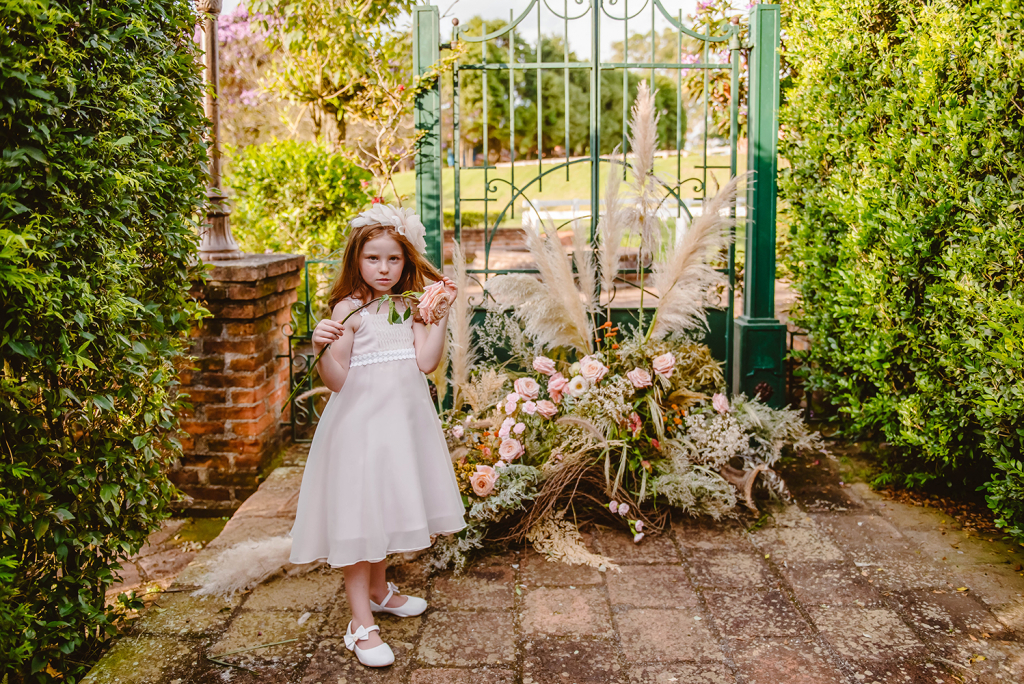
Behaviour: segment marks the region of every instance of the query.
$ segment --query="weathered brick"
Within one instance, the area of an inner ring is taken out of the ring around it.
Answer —
[[[182,421],[181,426],[186,432],[192,435],[219,434],[224,432],[224,424],[220,421]]]
[[[204,352],[208,354],[240,354],[251,355],[257,353],[260,349],[257,339],[252,336],[239,339],[227,339],[223,338],[207,339],[204,342]]]
[[[266,374],[263,370],[250,372],[214,373],[204,373],[199,375],[195,380],[194,385],[202,387],[256,387],[266,381]]]
[[[225,360],[223,356],[204,356],[195,359],[195,366],[201,373],[214,372],[218,372],[223,370],[225,366]]]
[[[275,389],[275,383],[272,381],[268,381],[255,388],[233,388],[228,391],[228,402],[235,404],[251,404],[260,401],[269,395]]]
[[[195,485],[199,483],[199,476],[197,471],[193,469],[181,469],[168,472],[168,477],[172,483],[179,487],[187,485]]]
[[[206,389],[196,388],[188,388],[181,394],[187,394],[187,401],[195,406],[202,404],[213,404],[226,402],[228,397],[228,390],[223,388]]]
[[[227,501],[231,500],[231,493],[230,489],[221,487],[184,486],[186,487],[181,487],[182,491],[197,500],[222,501]]]
[[[228,405],[206,406],[206,416],[207,420],[221,421],[230,420],[254,420],[259,418],[267,412],[267,407],[263,402],[250,405]]]
[[[262,367],[268,364],[274,359],[275,351],[267,348],[250,355],[227,358],[227,368],[231,371],[251,371]]]
[[[237,422],[232,422],[232,430],[235,434],[240,436],[253,435],[259,435],[272,426],[276,421],[274,415],[267,413],[258,419],[253,421]]]
[[[214,470],[209,472],[209,484],[215,486],[242,487],[253,487],[257,486],[256,479],[257,475],[256,472],[251,470],[239,472],[227,472]]]
[[[230,453],[235,455],[236,459],[247,455],[260,454],[263,450],[263,442],[255,438],[250,437],[248,438],[214,439],[207,440],[207,447],[211,453]]]
[[[249,498],[253,494],[257,491],[256,487],[249,488],[247,487],[236,487],[233,492],[235,499],[241,502]]]

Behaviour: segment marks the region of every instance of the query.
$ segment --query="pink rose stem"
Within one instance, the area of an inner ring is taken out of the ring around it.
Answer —
[[[284,406],[289,405],[303,386],[308,381],[320,360],[331,344],[327,343],[317,355],[307,371],[284,402]],[[393,295],[385,294],[370,301],[354,309],[341,320],[342,326],[354,314],[376,302],[390,301]],[[401,298],[411,297],[415,298],[422,293],[412,291],[407,291],[397,296]]]

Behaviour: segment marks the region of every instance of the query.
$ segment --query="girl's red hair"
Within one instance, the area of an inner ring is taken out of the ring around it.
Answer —
[[[427,283],[427,278],[436,281],[442,278],[441,273],[412,245],[410,241],[393,227],[373,224],[352,229],[344,254],[339,275],[332,287],[328,303],[331,311],[342,300],[348,297],[354,297],[366,303],[375,297],[375,291],[363,281],[359,266],[359,259],[365,243],[385,233],[401,244],[405,258],[405,263],[402,275],[393,289],[396,293],[411,291],[422,291]]]

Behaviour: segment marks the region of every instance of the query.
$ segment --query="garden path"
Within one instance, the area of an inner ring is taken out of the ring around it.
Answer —
[[[595,528],[587,536],[588,544],[622,564],[620,574],[548,562],[528,548],[512,548],[481,557],[464,576],[428,572],[422,559],[398,565],[391,571],[402,589],[428,598],[431,607],[422,617],[404,620],[384,615],[381,630],[396,652],[397,664],[381,672],[363,669],[344,648],[342,637],[349,617],[340,570],[319,570],[302,576],[278,578],[230,601],[192,598],[189,592],[216,553],[239,541],[286,533],[291,525],[302,465],[278,468],[179,577],[171,589],[103,659],[85,681],[169,684],[220,682],[463,684],[671,684],[830,684],[1024,681],[1024,584],[1020,548],[961,529],[940,511],[886,500],[863,484],[844,485],[837,460],[813,456],[790,463],[784,470],[798,504],[773,509],[770,516],[712,523],[678,518],[665,533],[634,545],[624,530]],[[299,641],[224,658],[260,674],[215,664],[203,657],[293,638]]]

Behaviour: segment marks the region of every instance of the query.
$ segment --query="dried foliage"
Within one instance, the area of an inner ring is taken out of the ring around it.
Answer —
[[[721,214],[735,198],[738,185],[746,176],[738,176],[731,180],[709,201],[705,203],[702,214],[694,220],[682,238],[655,260],[652,281],[660,296],[651,335],[657,340],[677,331],[706,326],[705,295],[711,287],[722,282],[724,278],[709,263],[730,241],[732,219]]]
[[[654,174],[654,162],[658,141],[657,129],[658,115],[655,105],[655,95],[650,89],[646,81],[640,81],[637,97],[631,111],[630,130],[629,140],[632,154],[633,188],[636,199],[634,222],[642,240],[641,253],[648,256],[657,253],[660,242],[660,222],[657,217],[656,213],[661,201],[660,193],[661,183]]]
[[[460,386],[465,402],[470,405],[474,414],[479,415],[488,409],[493,407],[504,394],[506,384],[508,380],[507,376],[493,368],[487,368],[477,374],[473,380]]]
[[[469,379],[469,373],[476,360],[476,349],[471,329],[473,309],[469,297],[469,279],[466,269],[466,261],[460,242],[456,240],[453,244],[453,262],[454,282],[459,291],[450,312],[448,324],[448,344],[451,368],[450,382],[453,389],[453,404],[459,405],[461,388],[465,386]]]
[[[613,162],[608,171],[604,195],[604,212],[599,222],[600,240],[599,262],[602,292],[613,293],[615,278],[619,271],[623,239],[628,231],[628,212],[625,206],[621,192],[622,180],[620,166],[625,162],[620,158],[616,161],[613,154]]]
[[[609,558],[592,552],[587,549],[579,530],[575,524],[564,519],[565,509],[555,514],[543,517],[530,529],[526,536],[537,551],[553,561],[559,561],[572,565],[587,565],[603,571],[610,569],[621,571],[618,565]]]

